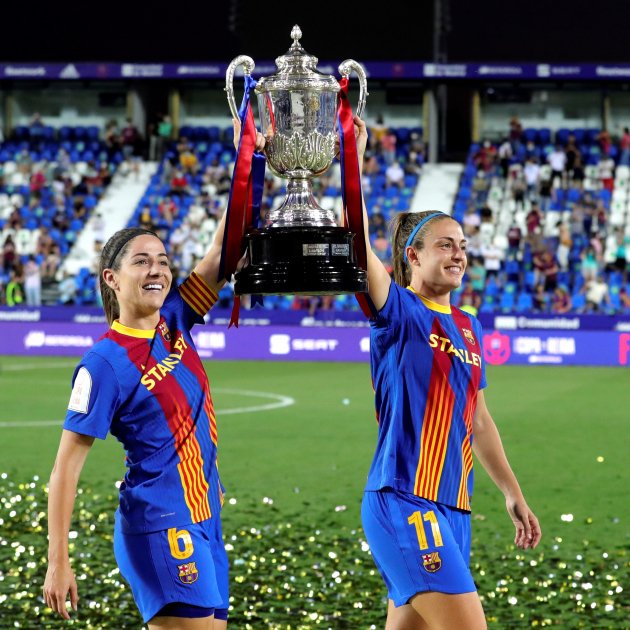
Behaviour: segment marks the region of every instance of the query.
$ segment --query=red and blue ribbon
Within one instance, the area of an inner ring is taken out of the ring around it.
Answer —
[[[338,112],[340,147],[341,186],[343,205],[344,210],[343,215],[344,225],[354,233],[354,248],[357,265],[362,269],[367,270],[367,252],[364,231],[363,204],[360,175],[352,109],[348,97],[348,89],[349,79],[345,77],[339,81],[340,86]],[[370,319],[377,313],[368,293],[356,293],[355,296],[364,314]]]
[[[251,76],[245,75],[245,91],[239,113],[241,129],[227,208],[218,278],[219,281],[223,279],[230,280],[246,250],[245,232],[252,227],[258,227],[264,182],[266,160],[264,155],[255,151],[257,131],[251,106],[250,96],[257,83]],[[235,296],[233,309],[229,327],[233,325],[238,326],[238,318],[240,307],[240,296]]]

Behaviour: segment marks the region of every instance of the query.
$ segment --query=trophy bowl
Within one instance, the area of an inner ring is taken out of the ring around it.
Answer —
[[[356,265],[353,244],[354,234],[348,229],[338,226],[334,211],[320,207],[313,194],[312,180],[326,172],[334,160],[337,135],[337,101],[340,85],[334,77],[321,74],[316,70],[317,58],[307,54],[300,44],[302,33],[297,25],[291,31],[293,42],[288,52],[276,59],[278,73],[258,80],[255,90],[262,132],[266,140],[265,152],[266,162],[273,174],[287,180],[285,197],[280,205],[270,211],[262,227],[248,231],[245,235],[247,246],[247,264],[235,274],[234,294],[282,294],[315,295],[363,292],[367,290],[367,273]],[[244,74],[251,75],[256,63],[249,57],[241,55],[229,64],[226,74],[226,92],[232,115],[238,119],[238,111],[234,97],[233,79],[236,68],[242,65]],[[340,74],[347,77],[354,69],[359,78],[360,90],[357,114],[362,115],[367,94],[365,72],[357,62],[347,59],[339,67]]]

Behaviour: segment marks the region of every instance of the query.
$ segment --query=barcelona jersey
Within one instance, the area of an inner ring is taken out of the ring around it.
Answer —
[[[371,367],[378,424],[378,437],[376,450],[368,476],[366,490],[377,490],[389,487],[469,512],[473,485],[472,457],[473,423],[478,390],[486,386],[485,369],[481,344],[482,327],[476,318],[454,307],[436,304],[392,282],[386,304],[371,321]]]
[[[220,511],[223,496],[217,468],[217,426],[207,377],[189,331],[195,323],[203,323],[203,317],[218,298],[201,277],[193,272],[179,287],[173,286],[160,311],[160,321],[154,330],[131,329],[115,321],[108,332],[84,355],[73,375],[73,388],[63,429],[103,439],[110,433],[121,442],[126,453],[126,474],[120,488],[119,516],[123,532],[132,534],[162,530],[207,520]]]

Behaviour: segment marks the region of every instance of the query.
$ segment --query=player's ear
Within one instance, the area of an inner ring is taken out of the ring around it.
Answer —
[[[107,285],[114,291],[119,289],[119,285],[117,275],[113,270],[108,268],[103,271],[103,279]]]

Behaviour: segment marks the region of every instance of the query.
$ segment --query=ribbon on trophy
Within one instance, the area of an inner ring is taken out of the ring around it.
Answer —
[[[250,100],[250,95],[257,83],[250,75],[245,75],[245,91],[239,113],[241,129],[226,214],[218,279],[230,280],[246,250],[244,235],[249,228],[258,227],[264,184],[266,160],[264,155],[255,151],[256,137],[257,132]],[[235,296],[229,327],[238,325],[240,306],[240,296]],[[262,302],[262,296],[252,296],[252,305]]]
[[[345,76],[339,81],[340,86],[338,111],[340,146],[341,186],[343,205],[343,216],[344,226],[349,228],[354,234],[354,249],[358,266],[367,271],[367,256],[363,210],[363,204],[360,175],[352,109],[348,97],[348,89],[349,79]],[[376,314],[376,310],[368,294],[363,292],[354,294],[366,318],[373,318]]]

